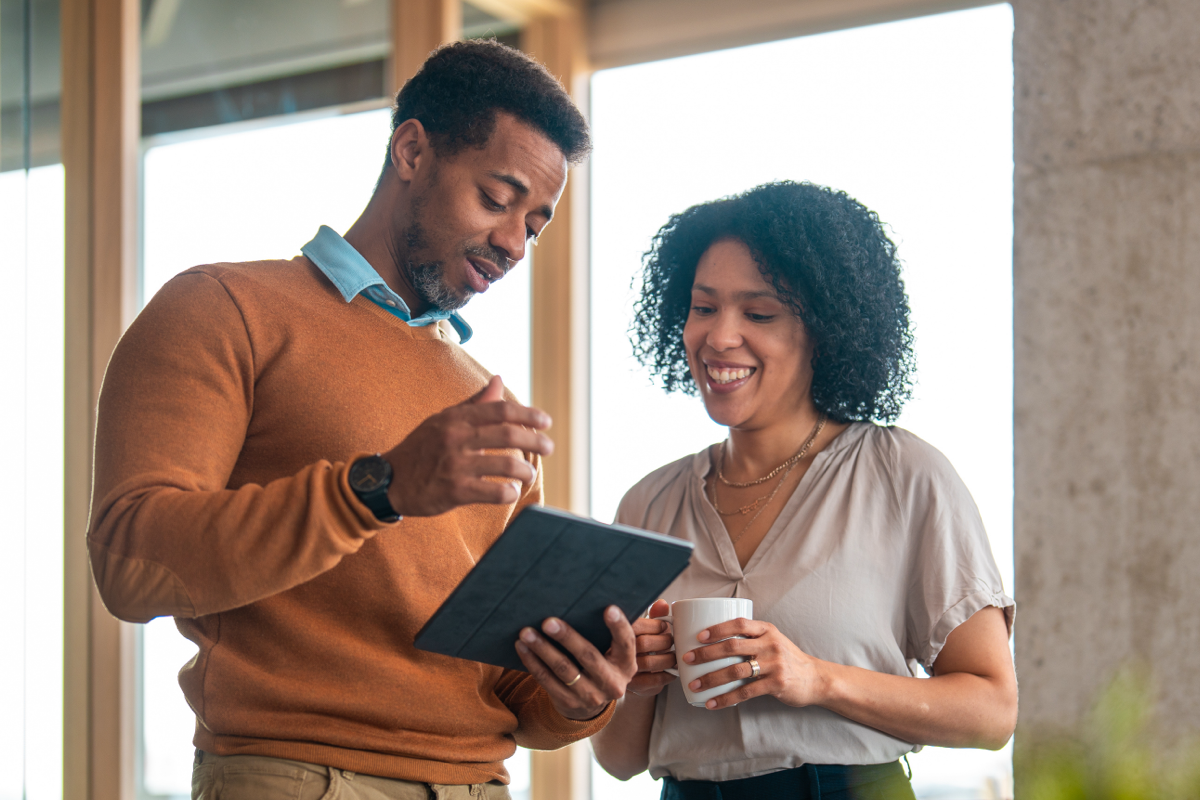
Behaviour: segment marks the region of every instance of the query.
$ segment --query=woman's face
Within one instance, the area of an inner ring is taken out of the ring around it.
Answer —
[[[812,362],[813,349],[803,324],[778,297],[773,287],[763,277],[747,246],[739,240],[727,239],[714,243],[701,257],[695,274],[690,309],[683,335],[691,370],[711,418],[720,424],[740,429],[758,429],[793,417],[811,404]]]

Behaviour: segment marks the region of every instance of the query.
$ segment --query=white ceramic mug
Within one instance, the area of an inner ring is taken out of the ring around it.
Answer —
[[[671,612],[668,616],[655,618],[671,623],[677,654],[677,669],[665,670],[679,676],[686,699],[692,706],[704,707],[707,701],[748,683],[750,679],[740,679],[699,692],[694,692],[688,687],[691,682],[702,676],[747,660],[743,657],[733,656],[697,664],[689,664],[681,659],[684,653],[722,640],[701,643],[697,637],[700,632],[712,626],[738,618],[753,619],[753,601],[746,598],[696,598],[677,601],[671,604]]]

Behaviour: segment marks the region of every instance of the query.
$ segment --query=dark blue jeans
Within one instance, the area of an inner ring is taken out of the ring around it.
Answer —
[[[915,800],[908,777],[898,761],[886,764],[853,766],[833,765],[809,765],[750,778],[719,782],[703,781],[679,781],[669,777],[663,778],[663,788],[660,800],[808,800]]]

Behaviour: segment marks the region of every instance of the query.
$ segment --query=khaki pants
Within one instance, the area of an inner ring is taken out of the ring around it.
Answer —
[[[260,756],[219,756],[198,751],[192,778],[192,800],[512,800],[507,787],[495,781],[484,784],[454,785],[430,784],[371,776],[303,762]]]

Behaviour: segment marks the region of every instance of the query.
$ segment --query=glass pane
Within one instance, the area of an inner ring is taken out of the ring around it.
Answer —
[[[144,235],[143,297],[148,300],[170,277],[196,264],[293,257],[323,223],[342,233],[351,226],[369,199],[383,162],[390,129],[390,113],[385,109],[151,145],[144,157]],[[182,796],[190,791],[193,722],[176,681],[176,674],[196,649],[179,635],[171,620],[157,620],[145,628],[143,638],[143,702],[144,792],[149,795]],[[498,372],[518,397],[529,398],[529,268],[523,264],[485,294],[474,299],[462,312],[476,332],[465,348],[491,371]],[[528,775],[527,756],[513,765],[514,776]]]
[[[200,263],[292,257],[323,223],[341,232],[349,228],[369,198],[384,159],[389,126],[385,89],[386,61],[390,53],[389,0],[270,0],[252,3],[223,0],[196,4],[173,0],[143,1],[142,69],[144,160],[142,299],[147,301],[173,274]],[[189,793],[192,718],[176,682],[176,672],[195,650],[167,620],[148,624],[142,638],[142,796],[182,796]],[[524,264],[464,312],[476,334],[465,348],[527,403],[529,395],[529,268]],[[463,5],[466,36],[500,35],[515,42],[516,28],[472,6]],[[528,775],[528,758],[517,755],[513,776]],[[380,109],[343,116],[337,110]]]
[[[61,80],[59,34],[59,0],[0,0],[0,138],[0,172],[53,165],[60,162],[59,101]]]
[[[500,281],[490,286],[485,294],[475,298],[461,312],[473,329],[474,337],[462,347],[491,373],[500,375],[506,387],[514,393],[520,402],[528,405],[531,396],[530,335],[531,272],[529,254]]]
[[[25,800],[49,800],[62,796],[64,582],[63,578],[64,520],[62,484],[63,456],[65,311],[64,232],[64,173],[60,164],[31,169],[28,182],[28,235],[26,292],[25,453],[26,615]]]
[[[0,447],[8,455],[0,466],[0,504],[7,510],[2,545],[8,556],[0,561],[0,602],[8,610],[0,624],[0,636],[12,646],[0,662],[0,747],[26,767],[23,795],[21,770],[4,770],[0,777],[0,797],[50,798],[61,795],[63,644],[63,381],[64,365],[63,172],[60,164],[41,168],[0,173],[0,239],[6,243],[5,291],[0,297],[0,335],[7,344],[0,351],[0,368],[7,377],[0,388]]]
[[[195,718],[182,693],[177,680],[179,670],[197,654],[197,647],[178,633],[173,618],[158,618],[145,625],[141,632],[141,691],[142,783],[140,797],[190,797],[190,782],[194,749],[191,743],[195,722]]]
[[[520,45],[520,28],[517,23],[507,20],[502,20],[473,4],[464,0],[461,5],[462,11],[463,38],[495,38],[499,41],[511,47],[519,49]]]
[[[5,523],[0,528],[0,606],[7,610],[0,622],[0,639],[7,645],[0,666],[0,746],[6,768],[0,771],[0,800],[48,800],[62,796],[63,590],[64,241],[63,172],[58,159],[57,103],[59,94],[57,3],[0,0],[0,240],[4,245],[3,277],[5,290],[0,296],[0,371],[6,378],[0,386],[0,449],[6,454],[0,467],[0,504],[5,510]]]
[[[228,0],[188,3],[177,0],[150,0],[144,3],[142,62],[143,134],[153,135],[365,101],[377,101],[385,95],[385,64],[390,51],[388,0],[260,0],[250,3]]]
[[[212,136],[150,142],[144,158],[143,272],[142,295],[144,303],[173,275],[196,264],[293,257],[323,223],[343,233],[359,215],[370,196],[385,157],[390,123],[387,109],[356,114],[332,115],[304,122],[268,126]]]
[[[21,381],[5,381],[0,388],[0,445],[6,453],[21,453],[20,459],[4,459],[0,467],[0,503],[12,510],[8,516],[11,523],[3,527],[3,548],[10,556],[0,561],[0,601],[13,612],[0,616],[0,634],[4,641],[16,643],[14,656],[0,660],[0,749],[13,755],[16,763],[23,763],[26,743],[25,717],[26,677],[27,560],[25,526],[25,440],[26,388]],[[21,346],[0,348],[0,368],[7,374],[23,375],[27,363],[25,304],[26,256],[26,193],[27,175],[23,170],[0,173],[0,233],[16,266],[10,279],[18,281],[13,289],[0,296],[0,333],[7,342],[19,342]],[[14,800],[23,796],[23,777],[20,770],[1,770],[0,775],[0,798]]]
[[[504,763],[510,775],[509,790],[513,800],[530,800],[531,794],[531,766],[530,751],[523,748],[518,747],[516,753]]]
[[[673,212],[775,179],[808,180],[845,190],[876,211],[890,225],[902,256],[917,336],[918,388],[900,423],[943,450],[961,474],[981,509],[1006,586],[1012,589],[1012,409],[1011,252],[1012,224],[1012,11],[1002,5],[600,72],[593,78],[591,99],[596,147],[592,162],[592,512],[600,519],[611,518],[624,491],[644,473],[726,436],[707,417],[698,399],[662,394],[633,359],[626,332],[631,318],[631,282],[654,233]],[[917,796],[1010,797],[1010,753],[928,748],[911,757]],[[657,784],[640,778],[622,785],[594,768],[595,798],[657,798]]]
[[[149,147],[143,161],[144,200],[142,293],[146,301],[168,280],[183,269],[205,263],[293,257],[323,223],[344,232],[361,211],[381,167],[389,125],[387,110],[247,130],[221,136],[187,139]],[[197,650],[176,631],[173,620],[162,619],[145,626],[142,641],[142,700],[143,796],[189,796],[195,720],[178,686],[177,673]]]

